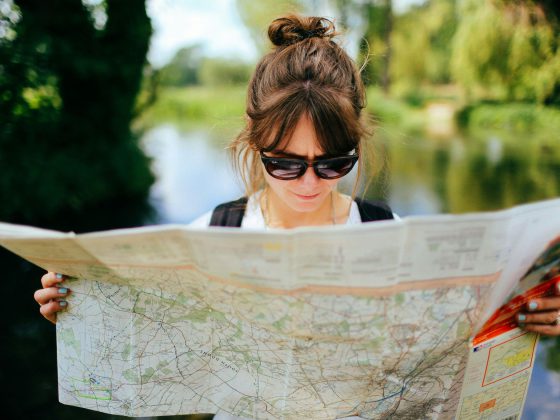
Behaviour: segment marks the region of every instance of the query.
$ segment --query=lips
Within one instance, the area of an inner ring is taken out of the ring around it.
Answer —
[[[302,194],[294,193],[299,199],[306,200],[312,200],[316,198],[320,195],[320,193],[314,194]]]

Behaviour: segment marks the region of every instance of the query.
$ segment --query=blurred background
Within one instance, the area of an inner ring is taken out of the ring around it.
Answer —
[[[518,204],[560,196],[560,3],[554,0],[206,0],[0,0],[0,220],[74,232],[163,223],[187,223],[217,204],[240,196],[243,192],[228,163],[226,146],[242,126],[247,82],[258,58],[269,50],[265,29],[273,18],[289,11],[331,17],[341,33],[340,42],[362,67],[368,91],[368,111],[377,123],[371,142],[376,151],[371,181],[362,184],[363,195],[385,199],[399,215],[472,212],[502,209]],[[2,406],[4,418],[107,418],[111,416],[58,404],[57,397],[55,327],[40,317],[32,292],[40,286],[41,271],[0,248],[0,264],[4,290],[0,333]],[[523,419],[557,419],[560,408],[560,339],[542,339]]]

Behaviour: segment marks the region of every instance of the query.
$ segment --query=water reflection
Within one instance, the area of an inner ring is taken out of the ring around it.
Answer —
[[[554,344],[554,340],[541,340],[538,349],[534,368],[529,388],[527,401],[523,413],[522,420],[528,420],[532,419],[539,420],[553,420],[558,418],[558,413],[560,409],[560,373],[547,370],[545,360],[551,354],[550,349]],[[558,358],[558,353],[554,353]]]
[[[162,125],[151,130],[144,135],[142,142],[147,153],[154,158],[153,167],[157,177],[157,183],[152,187],[151,200],[158,213],[158,223],[187,223],[222,202],[232,200],[242,195],[242,190],[240,183],[234,180],[225,149],[217,147],[211,139],[211,133],[207,131],[195,131],[184,134],[171,125]]]
[[[394,136],[383,139],[389,157],[392,180],[388,186],[389,200],[396,211],[403,215],[438,213],[436,212],[457,213],[503,209],[518,204],[560,196],[560,148],[551,141],[517,141],[493,134],[476,138],[453,137],[444,142],[420,137],[402,140]]]

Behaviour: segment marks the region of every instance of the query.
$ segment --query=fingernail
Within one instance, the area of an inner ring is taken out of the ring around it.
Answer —
[[[518,321],[524,321],[526,320],[526,316],[523,314],[519,314],[518,317]]]
[[[65,301],[59,301],[59,305],[63,307],[67,306],[67,302]]]
[[[537,309],[538,305],[537,302],[533,301],[532,301],[528,304],[528,308],[531,310],[533,310]]]
[[[59,294],[66,294],[68,290],[67,288],[59,288],[58,291]]]
[[[62,279],[63,275],[59,273],[56,273],[56,278],[58,279]]]

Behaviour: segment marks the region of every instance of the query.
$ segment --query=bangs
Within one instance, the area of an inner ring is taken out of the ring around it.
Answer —
[[[359,149],[360,140],[364,134],[359,115],[355,111],[350,101],[338,92],[333,89],[316,89],[309,98],[308,112],[315,129],[317,139],[322,150],[328,155],[336,155],[345,154],[355,149]]]
[[[314,128],[318,147],[327,155],[339,155],[348,153],[355,149],[359,149],[360,140],[364,133],[359,115],[345,95],[332,88],[313,86],[306,81],[283,91],[265,101],[261,115],[253,115],[253,137],[256,148],[266,152],[275,151],[285,151],[291,139],[296,126],[302,117],[307,114],[311,121]]]

